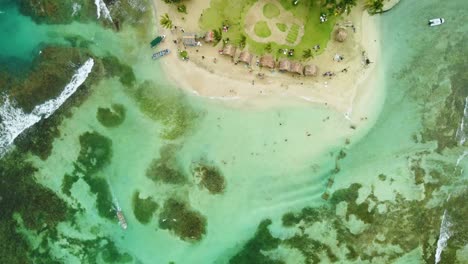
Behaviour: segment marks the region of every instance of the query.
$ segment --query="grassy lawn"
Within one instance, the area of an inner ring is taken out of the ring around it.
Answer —
[[[269,37],[271,34],[271,32],[266,22],[264,21],[260,21],[255,24],[254,29],[255,33],[258,37],[265,38]]]
[[[230,27],[228,32],[223,32],[223,39],[229,38],[233,44],[237,44],[236,41],[240,39],[241,34],[247,36],[247,49],[255,54],[262,55],[266,53],[265,48],[268,43],[260,43],[255,41],[248,36],[244,30],[244,17],[250,8],[258,0],[212,0],[209,8],[205,10],[199,21],[200,26],[202,30],[210,30],[222,28],[223,23],[228,23]],[[294,46],[290,45],[283,45],[273,42],[271,43],[272,49],[272,54],[278,58],[285,57],[277,51],[280,49],[288,49],[295,48],[295,53],[292,59],[302,60],[302,54],[304,50],[311,48],[318,43],[322,48],[316,55],[322,53],[330,39],[332,30],[337,18],[338,17],[329,17],[326,23],[320,24],[319,17],[322,10],[319,3],[315,1],[299,1],[298,6],[293,6],[291,0],[278,0],[283,7],[304,23],[304,35],[298,45]],[[262,12],[262,9],[257,12]],[[283,21],[287,23],[290,21]]]
[[[276,23],[277,28],[282,32],[286,32],[287,28],[288,28],[286,24],[282,23]]]
[[[290,31],[289,31],[287,36],[286,39],[287,42],[292,44],[292,43],[296,42],[297,36],[298,38],[299,30],[299,25],[295,24],[294,23],[291,27]]]
[[[263,11],[263,15],[267,18],[271,18],[269,19],[276,17],[280,14],[280,10],[279,9],[276,5],[269,3],[265,5],[264,4]]]

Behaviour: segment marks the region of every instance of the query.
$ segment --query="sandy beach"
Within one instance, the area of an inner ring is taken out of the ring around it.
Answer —
[[[241,63],[235,65],[232,58],[218,54],[219,45],[215,47],[208,43],[202,42],[202,47],[187,47],[189,61],[183,61],[177,55],[177,49],[185,49],[173,42],[182,33],[178,32],[182,27],[185,32],[200,32],[198,25],[198,20],[203,10],[209,7],[210,1],[206,0],[185,3],[190,15],[180,14],[161,0],[155,0],[154,5],[158,23],[162,14],[168,13],[177,30],[164,29],[158,25],[159,30],[158,34],[165,34],[168,38],[159,48],[168,48],[175,52],[160,60],[163,69],[168,78],[178,86],[197,95],[215,99],[226,100],[237,104],[253,106],[259,106],[300,100],[329,106],[350,117],[352,109],[356,109],[355,100],[361,94],[369,94],[369,90],[377,89],[375,82],[368,78],[375,74],[379,64],[379,47],[378,18],[368,15],[361,6],[355,7],[351,14],[338,21],[335,27],[352,24],[356,29],[354,33],[351,27],[347,27],[348,37],[345,42],[341,43],[331,39],[323,53],[305,63],[317,65],[319,69],[318,76],[301,76],[258,67],[254,64],[260,56],[254,56],[251,68]],[[343,56],[344,60],[340,62],[332,60],[336,53]],[[366,66],[363,59],[363,51],[372,63]],[[332,77],[325,77],[321,75],[328,70],[336,74]],[[256,76],[260,72],[265,76],[262,80]],[[234,59],[240,54],[238,50]],[[359,102],[365,104],[365,99]]]

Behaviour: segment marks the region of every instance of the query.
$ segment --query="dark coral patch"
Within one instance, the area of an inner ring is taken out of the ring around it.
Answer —
[[[197,241],[201,240],[206,233],[206,218],[200,213],[190,208],[186,203],[176,199],[170,198],[164,204],[162,211],[159,216],[159,224],[160,228],[170,230],[172,231],[183,240],[192,241]]]

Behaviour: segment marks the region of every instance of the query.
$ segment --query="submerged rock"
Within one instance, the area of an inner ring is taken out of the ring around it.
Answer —
[[[152,197],[148,197],[144,199],[139,198],[140,194],[138,191],[135,191],[133,195],[132,202],[133,211],[136,219],[141,223],[144,224],[148,224],[158,207],[157,203],[153,201]]]
[[[125,119],[126,113],[125,107],[121,104],[113,104],[112,103],[111,108],[98,108],[96,116],[98,120],[103,126],[108,127],[114,127],[118,126],[123,123]]]
[[[182,201],[176,199],[170,198],[164,204],[162,211],[159,216],[159,224],[160,228],[169,230],[173,231],[175,235],[179,236],[181,239],[189,241],[197,241],[201,240],[206,233],[206,229],[207,221],[205,217],[200,213],[190,208],[188,204]]]
[[[182,169],[178,163],[175,155],[177,150],[178,150],[179,146],[171,144],[165,146],[161,148],[160,153],[160,158],[152,161],[149,167],[146,172],[147,177],[155,182],[161,182],[167,184],[183,184],[187,182],[187,179]]]
[[[200,163],[193,167],[192,172],[193,176],[199,180],[199,184],[203,187],[207,189],[211,194],[219,194],[224,192],[226,183],[224,178],[221,172],[217,167],[207,165]]]

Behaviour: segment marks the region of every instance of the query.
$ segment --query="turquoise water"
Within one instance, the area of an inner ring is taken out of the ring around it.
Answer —
[[[0,43],[0,56],[6,67],[13,70],[18,69],[25,66],[29,66],[29,64],[39,51],[41,43],[49,41],[45,27],[37,25],[29,18],[20,15],[16,6],[12,5],[2,4],[0,7],[1,12],[0,17],[0,29],[3,39]]]
[[[81,56],[94,56],[96,63],[82,93],[77,92],[70,105],[64,105],[63,119],[49,123],[37,123],[38,128],[58,127],[60,134],[43,134],[37,130],[25,131],[30,138],[53,137],[50,155],[40,158],[37,154],[38,139],[29,142],[20,137],[16,142],[18,147],[0,160],[0,177],[16,183],[15,175],[23,176],[13,189],[1,188],[0,205],[7,214],[2,215],[2,244],[16,245],[18,252],[4,246],[0,250],[0,262],[21,264],[23,255],[40,263],[166,263],[432,263],[466,263],[468,259],[466,220],[468,212],[464,202],[468,196],[466,185],[468,162],[463,156],[466,146],[459,133],[468,94],[466,33],[468,29],[460,20],[464,13],[462,0],[441,4],[436,1],[402,2],[391,11],[381,16],[381,77],[376,88],[384,92],[383,106],[377,105],[367,121],[351,123],[341,114],[329,109],[304,103],[260,109],[242,108],[185,94],[165,80],[159,68],[149,57],[150,49],[141,47],[150,37],[128,26],[118,33],[104,28],[102,22],[76,23],[65,25],[38,25],[9,7],[0,17],[0,27],[9,28],[7,22],[21,25],[10,42],[2,41],[1,62],[6,64],[12,57],[30,62],[39,48],[51,43],[67,45],[66,36],[79,36],[81,43],[87,43]],[[193,172],[196,165],[215,168],[225,181],[221,193],[213,194]],[[111,75],[118,69],[108,67],[101,58],[111,54],[134,69],[135,82],[122,81],[122,73]],[[114,103],[126,109],[120,123],[110,127],[99,121],[99,108],[111,108]],[[119,205],[127,220],[129,229],[121,230],[111,204]],[[445,17],[447,23],[440,27],[427,28],[427,17]],[[153,210],[135,201],[151,201],[157,205]],[[69,213],[62,213],[60,203],[49,197],[59,197]],[[185,205],[170,209],[171,198]],[[26,160],[38,169],[34,173],[26,169]],[[266,228],[260,224],[265,218],[272,221]],[[93,131],[94,141],[82,135]],[[40,194],[52,190],[46,201]],[[32,35],[35,41],[20,41]],[[26,202],[32,192],[38,195]],[[64,179],[75,179],[69,186]]]

